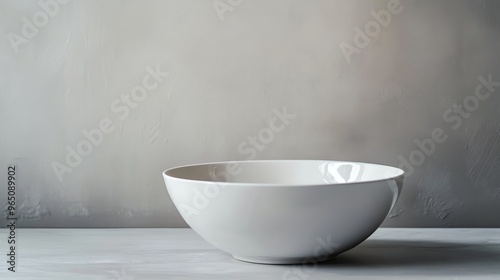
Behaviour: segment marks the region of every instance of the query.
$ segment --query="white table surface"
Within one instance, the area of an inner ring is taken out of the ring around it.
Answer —
[[[17,256],[17,273],[8,272],[6,264],[7,236],[7,229],[0,230],[0,252],[2,256],[0,264],[0,279],[33,279],[70,280],[83,279],[87,280],[100,279],[125,280],[160,279],[272,279],[309,280],[335,279],[500,279],[500,229],[387,229],[380,229],[366,241],[357,247],[339,256],[333,261],[319,264],[315,267],[305,267],[301,265],[261,265],[242,262],[234,259],[229,255],[211,246],[190,229],[18,229],[17,236],[18,249]]]

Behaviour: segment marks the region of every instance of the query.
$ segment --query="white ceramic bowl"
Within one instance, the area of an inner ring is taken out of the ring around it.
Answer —
[[[163,175],[170,197],[186,222],[202,237],[210,243],[240,260],[257,263],[282,264],[313,262],[326,260],[352,248],[366,239],[378,228],[394,205],[402,188],[404,173],[401,169],[377,164],[350,162],[310,160],[279,160],[277,161],[246,161],[199,164],[179,167],[166,170]]]

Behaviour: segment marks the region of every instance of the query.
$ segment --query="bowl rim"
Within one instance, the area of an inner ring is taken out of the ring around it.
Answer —
[[[181,181],[194,183],[213,184],[224,186],[237,186],[242,187],[246,186],[253,187],[301,187],[324,186],[339,186],[363,184],[381,182],[398,179],[399,178],[404,178],[406,172],[401,168],[383,164],[368,162],[364,162],[345,160],[334,160],[312,159],[281,159],[277,160],[246,160],[224,161],[220,161],[199,163],[177,166],[167,169],[162,172],[163,177]],[[386,167],[396,169],[397,174],[380,179],[366,180],[353,182],[337,183],[327,184],[329,183],[321,184],[314,183],[308,184],[295,184],[273,183],[256,183],[234,182],[212,181],[182,178],[169,175],[168,172],[178,169],[190,167],[203,166],[207,165],[249,163],[259,163],[262,162],[266,163],[273,162],[335,162],[374,165],[381,167]]]

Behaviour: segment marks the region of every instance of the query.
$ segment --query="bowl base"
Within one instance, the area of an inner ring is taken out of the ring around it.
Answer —
[[[313,258],[307,258],[301,257],[297,258],[291,257],[293,258],[268,257],[256,257],[236,256],[232,255],[233,257],[234,258],[240,261],[259,264],[269,264],[280,265],[309,263],[316,262],[321,262],[330,260],[334,259],[336,255],[331,256],[327,258],[322,258],[321,260],[317,260]]]

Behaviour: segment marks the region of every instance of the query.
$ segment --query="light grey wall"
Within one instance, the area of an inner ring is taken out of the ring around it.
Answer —
[[[398,165],[412,154],[415,171],[407,178],[404,192],[385,226],[500,226],[500,86],[482,87],[479,77],[500,81],[500,1],[385,1],[303,0],[107,1],[72,1],[50,6],[51,16],[35,1],[0,1],[0,167],[0,206],[6,210],[6,165],[17,164],[18,210],[22,217],[19,224],[27,227],[186,226],[170,200],[162,182],[161,171],[172,166],[199,162],[246,159],[250,156],[249,144],[241,144],[266,127],[275,110],[285,109],[296,117],[261,150],[255,150],[257,159],[342,159]],[[102,129],[106,131],[101,142],[98,136],[87,156],[67,162],[68,148],[86,151],[84,130]],[[434,132],[446,139],[425,156],[414,141],[430,138]],[[378,31],[372,11],[386,10],[392,18],[382,18],[383,27]],[[453,104],[462,104],[468,102],[460,117]],[[371,35],[368,42],[357,30],[366,28]],[[140,91],[144,79],[149,88],[143,96]],[[158,67],[161,74],[155,78],[149,73]],[[141,102],[121,100],[133,95]]]

